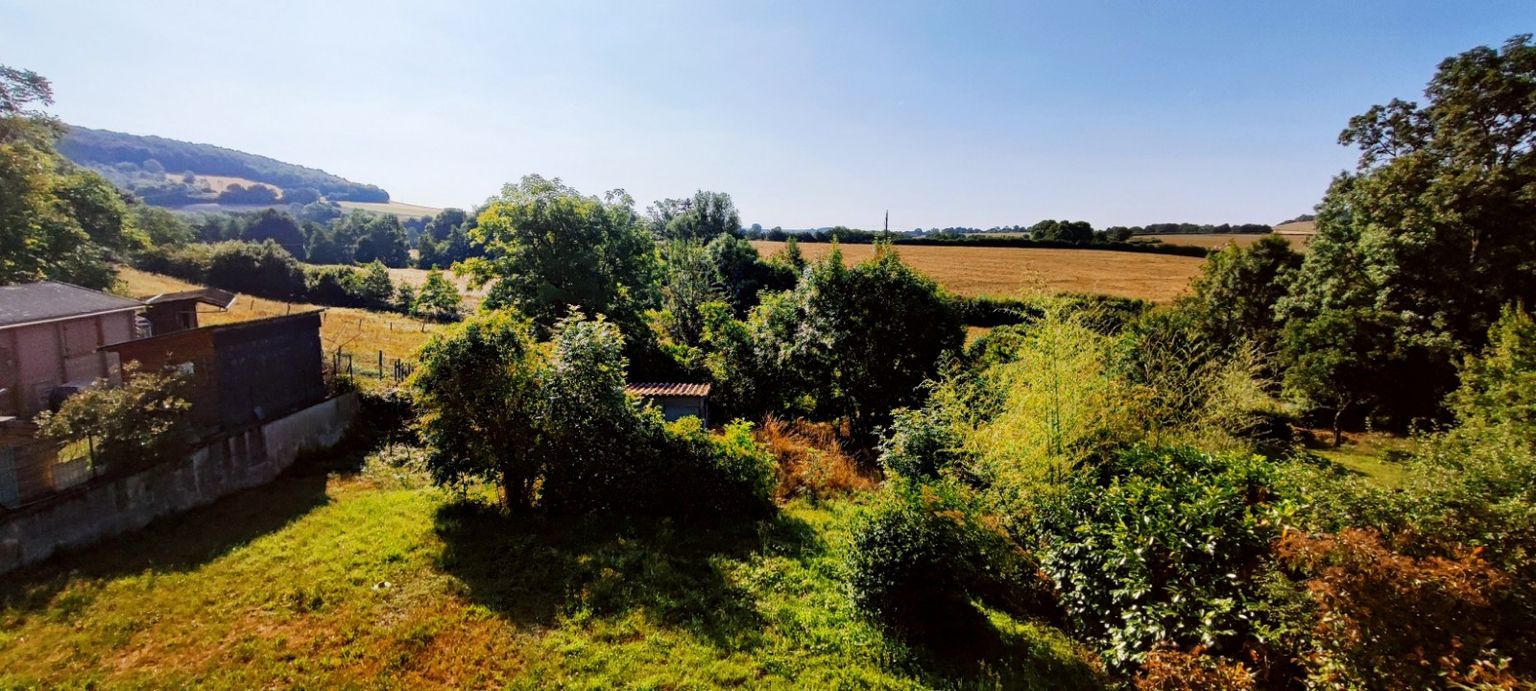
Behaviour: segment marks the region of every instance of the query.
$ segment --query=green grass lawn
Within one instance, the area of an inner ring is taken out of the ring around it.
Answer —
[[[1344,444],[1337,448],[1321,445],[1310,450],[1315,454],[1335,463],[1383,487],[1394,488],[1400,484],[1405,472],[1403,458],[1417,450],[1420,442],[1411,437],[1403,437],[1377,433],[1353,433],[1346,436]]]
[[[300,469],[263,488],[237,495],[135,534],[0,580],[0,687],[176,687],[267,688],[320,687],[700,688],[726,686],[793,688],[914,688],[939,687],[1088,688],[1100,683],[1091,656],[1050,626],[993,615],[996,638],[963,653],[938,656],[909,648],[854,617],[839,574],[853,502],[790,505],[774,520],[720,527],[659,520],[555,522],[512,518],[433,488],[396,486],[357,475]]]

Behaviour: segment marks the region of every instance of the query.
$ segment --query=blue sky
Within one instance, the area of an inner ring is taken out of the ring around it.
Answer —
[[[541,2],[103,2],[0,0],[0,63],[37,70],[54,81],[57,115],[74,124],[218,144],[315,167],[387,188],[400,202],[471,207],[528,171],[559,177],[589,194],[622,186],[642,205],[702,188],[731,192],[749,225],[878,227],[887,208],[893,228],[1027,224],[1046,217],[1088,220],[1099,226],[1170,221],[1274,223],[1312,208],[1332,176],[1355,160],[1335,139],[1350,116],[1394,97],[1418,98],[1435,65],[1446,56],[1536,29],[1536,2],[1513,2],[1000,2]]]

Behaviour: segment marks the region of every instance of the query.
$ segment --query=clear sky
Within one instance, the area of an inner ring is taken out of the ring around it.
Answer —
[[[1333,174],[1353,164],[1354,155],[1335,141],[1350,116],[1393,97],[1419,98],[1439,59],[1536,29],[1536,2],[1256,1],[997,2],[567,2],[285,2],[0,0],[0,63],[36,70],[54,81],[57,113],[69,123],[222,145],[314,167],[387,188],[399,202],[470,207],[529,171],[559,177],[588,194],[622,186],[643,205],[703,188],[730,192],[749,225],[878,227],[887,208],[894,228],[1028,224],[1045,217],[1089,220],[1097,226],[1173,221],[1274,223],[1312,209]]]

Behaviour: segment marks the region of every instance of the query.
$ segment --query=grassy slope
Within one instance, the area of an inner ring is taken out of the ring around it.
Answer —
[[[1184,291],[1203,263],[1203,258],[1167,255],[1078,249],[917,246],[897,246],[900,256],[914,268],[928,275],[949,290],[962,295],[1016,297],[1023,293],[1039,291],[1097,293],[1167,302]],[[846,262],[858,262],[873,255],[873,245],[845,244],[841,246]],[[801,251],[807,258],[814,259],[830,251],[829,243],[800,243]],[[757,241],[753,243],[765,258],[779,251],[785,243]]]
[[[321,342],[328,353],[338,348],[356,354],[360,367],[377,368],[377,360],[370,360],[364,365],[365,356],[382,351],[386,358],[412,359],[417,348],[443,326],[399,314],[348,308],[328,307],[322,318]],[[241,294],[229,311],[220,311],[204,305],[199,308],[199,323],[205,325],[243,321],[320,308],[314,305],[281,302]],[[142,298],[161,293],[195,289],[200,287],[174,278],[123,267],[120,272],[117,292],[131,297]]]
[[[1377,432],[1347,433],[1343,444],[1337,448],[1321,444],[1310,451],[1376,483],[1387,488],[1396,487],[1401,481],[1405,472],[1402,458],[1418,450],[1420,442],[1413,438],[1400,437]],[[1326,430],[1313,430],[1314,436],[1326,440],[1330,435]]]
[[[939,661],[916,655],[853,617],[839,577],[840,553],[853,506],[843,501],[819,509],[797,503],[775,520],[726,529],[639,520],[619,527],[520,521],[453,502],[439,489],[387,489],[362,478],[300,468],[277,481],[100,547],[7,578],[0,588],[0,687],[338,687],[477,687],[684,688],[743,686],[776,688],[986,686],[1050,688],[1092,687],[1097,682],[1082,652],[1052,628],[995,617],[1001,632],[990,655],[1012,663]]]

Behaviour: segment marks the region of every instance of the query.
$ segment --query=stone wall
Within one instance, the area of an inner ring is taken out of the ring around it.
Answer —
[[[0,514],[0,573],[44,560],[59,549],[84,546],[110,536],[140,529],[155,519],[209,503],[227,494],[265,484],[287,468],[302,450],[329,447],[340,439],[360,406],[356,395],[347,393],[200,448],[180,462],[161,464],[131,475],[105,479],[21,509]]]

